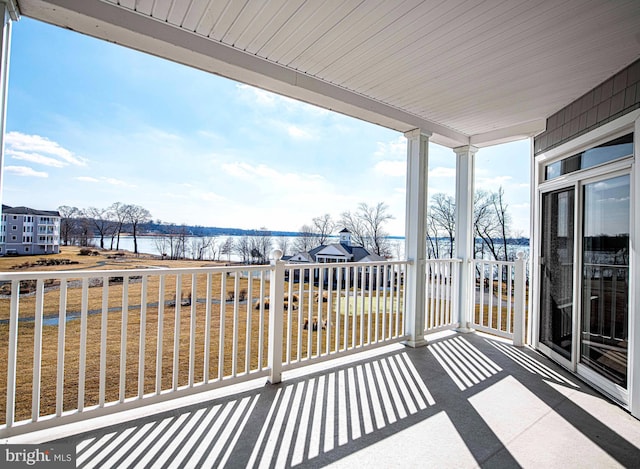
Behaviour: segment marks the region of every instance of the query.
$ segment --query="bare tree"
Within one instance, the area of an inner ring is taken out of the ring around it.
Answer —
[[[190,248],[191,256],[193,260],[204,260],[207,256],[207,252],[212,250],[210,249],[215,246],[215,238],[207,236],[192,236],[190,239]]]
[[[61,206],[57,208],[61,216],[60,231],[60,236],[64,246],[75,244],[77,238],[79,234],[80,219],[82,218],[82,212],[77,207],[67,206]]]
[[[388,238],[388,233],[383,229],[386,222],[394,218],[388,211],[388,207],[384,202],[380,202],[372,207],[365,203],[360,203],[356,213],[346,212],[342,214],[342,223],[351,233],[352,240],[377,254],[378,255],[388,257],[392,254]]]
[[[475,236],[481,240],[476,246],[476,257],[483,258],[486,249],[495,260],[509,260],[508,243],[511,219],[507,211],[508,207],[504,201],[504,193],[501,186],[497,192],[477,191],[474,197],[474,228]]]
[[[140,225],[146,223],[151,220],[151,216],[150,212],[146,209],[140,206],[136,205],[127,205],[125,211],[125,219],[131,226],[134,244],[134,253],[138,255],[137,237]]]
[[[248,263],[251,256],[251,251],[250,240],[248,235],[243,235],[237,239],[237,240],[234,244],[234,248],[235,252],[239,255],[243,263]]]
[[[116,246],[116,250],[119,250],[120,237],[127,219],[127,205],[123,204],[120,202],[114,202],[109,208],[112,214],[115,224]],[[111,250],[113,247],[113,241],[112,239]]]
[[[262,227],[254,234],[253,247],[259,252],[259,256],[262,262],[267,263],[270,257],[270,253],[272,249],[273,243],[272,233],[264,227]]]
[[[283,236],[278,238],[277,239],[277,247],[282,251],[283,255],[283,256],[288,255],[288,253],[290,246],[290,239],[287,237]]]
[[[227,237],[223,244],[221,245],[220,249],[220,253],[224,255],[225,253],[227,256],[227,261],[230,261],[230,255],[233,253],[234,249],[234,241],[232,237]]]
[[[182,259],[186,257],[186,243],[188,232],[186,226],[177,226],[173,224],[168,225],[166,233],[155,238],[155,246],[162,258],[167,257],[172,260]]]
[[[100,208],[90,207],[84,211],[86,217],[91,223],[94,231],[98,236],[100,240],[100,248],[104,250],[104,241],[105,237],[110,236],[113,231],[114,233],[115,225],[112,218],[111,211],[107,208]]]
[[[366,240],[366,232],[364,224],[358,214],[349,211],[342,213],[340,223],[342,226],[350,232],[352,244],[356,245],[365,246]]]
[[[437,244],[440,237],[448,237],[448,252],[449,258],[453,257],[454,250],[456,205],[454,197],[441,193],[437,193],[432,196],[427,215],[428,221],[428,234],[432,234],[435,230],[435,241]]]
[[[328,239],[333,233],[336,227],[336,225],[332,218],[330,214],[325,214],[318,217],[313,218],[312,222],[313,224],[313,231],[317,236],[317,240],[316,245],[319,244],[325,245]]]
[[[299,229],[299,233],[295,240],[294,245],[296,251],[301,252],[307,252],[315,247],[319,244],[317,236],[315,236],[313,227],[305,224]]]

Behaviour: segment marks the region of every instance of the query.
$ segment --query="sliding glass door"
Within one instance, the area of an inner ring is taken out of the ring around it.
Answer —
[[[542,244],[540,264],[540,332],[539,341],[564,358],[570,361],[573,341],[573,283],[574,261],[574,207],[575,191],[572,187],[544,194],[542,200]]]
[[[571,186],[544,193],[541,200],[540,292],[539,343],[543,351],[589,379],[593,383],[614,395],[616,387],[627,389],[628,354],[629,292],[630,175],[624,174],[613,177],[604,176],[576,182]]]
[[[630,179],[629,174],[583,185],[582,284],[580,363],[594,371],[609,381],[623,388],[627,388],[628,338],[630,200]]]

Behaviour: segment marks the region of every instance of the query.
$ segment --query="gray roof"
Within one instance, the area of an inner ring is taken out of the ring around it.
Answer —
[[[38,210],[27,207],[22,206],[16,207],[12,207],[2,204],[2,214],[27,215],[48,216],[61,217],[59,211],[54,211]]]

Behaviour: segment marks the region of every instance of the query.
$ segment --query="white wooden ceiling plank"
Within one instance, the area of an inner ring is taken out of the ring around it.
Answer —
[[[228,29],[224,36],[221,38],[221,42],[242,49],[244,49],[238,46],[238,42],[243,36],[248,29],[255,29],[258,25],[264,15],[269,15],[270,2],[264,1],[249,0],[246,4],[233,23]]]
[[[253,16],[249,15],[246,9],[236,23],[232,27],[229,33],[229,39],[224,38],[226,42],[241,50],[246,50],[249,44],[271,23],[273,16],[283,8],[287,0],[271,0],[267,1],[262,1],[250,2],[259,6],[259,8]]]
[[[213,0],[208,5],[200,17],[195,29],[195,32],[203,36],[209,36],[211,32],[223,11],[227,8],[228,3],[234,0]]]
[[[538,49],[553,49],[555,44],[553,32],[561,25],[567,25],[566,18],[559,11],[555,11],[558,23],[540,23],[545,26],[537,28],[535,35],[529,35],[521,34],[519,38],[513,31],[503,31],[506,40],[501,41],[499,36],[495,36],[486,42],[480,39],[475,43],[471,43],[467,49],[461,49],[459,54],[455,50],[448,54],[439,53],[437,57],[427,56],[428,52],[422,52],[417,48],[412,56],[404,57],[382,64],[386,70],[376,75],[379,81],[375,82],[367,77],[368,82],[358,82],[358,88],[365,94],[375,94],[372,88],[385,81],[400,76],[405,78],[415,68],[415,64],[428,63],[430,58],[433,62],[427,74],[416,78],[415,81],[405,80],[404,85],[408,87],[414,86],[419,82],[428,81],[431,76],[450,85],[451,81],[460,76],[464,77],[471,69],[476,76],[481,72],[476,68],[486,64],[493,64],[490,69],[490,73],[498,70],[499,66],[508,65],[510,60],[529,56]],[[564,12],[564,15],[576,14],[571,12]],[[499,61],[500,56],[505,57]],[[495,64],[496,59],[499,63]]]
[[[406,73],[406,69],[412,70],[418,63],[412,57],[425,55],[432,56],[437,53],[438,49],[430,45],[430,37],[435,37],[433,31],[439,28],[437,26],[432,30],[425,29],[423,35],[410,44],[403,44],[395,48],[394,52],[382,57],[379,61],[372,62],[368,69],[371,73],[368,76],[367,82],[373,84],[379,81],[373,78],[378,76],[378,72],[391,76],[400,76],[399,67]],[[458,17],[459,22],[462,14],[463,17],[467,12],[454,9],[448,11],[439,17],[440,20],[447,21],[447,18]],[[324,73],[317,75],[323,78],[330,79],[326,68]],[[432,61],[425,59],[425,63]]]
[[[338,0],[330,0],[326,2],[306,2],[303,7],[296,11],[278,32],[277,37],[275,37],[258,52],[262,56],[279,63],[285,64],[291,61],[289,57],[298,55],[299,51],[304,50],[321,38],[331,29],[333,25],[353,9],[352,2],[342,2]],[[332,22],[326,19],[332,17]]]
[[[306,2],[291,15],[274,36],[269,39],[257,52],[258,55],[265,58],[278,63],[282,63],[281,54],[284,54],[288,48],[310,36],[310,30],[314,28],[312,23],[320,10],[332,10],[338,7],[337,0],[330,0],[326,2]]]
[[[240,14],[247,4],[247,0],[233,0],[227,4],[227,8],[222,12],[218,20],[209,34],[209,37],[215,40],[222,41],[222,39],[227,33],[229,29],[235,22]]]
[[[422,38],[410,44],[401,43],[398,48],[412,53],[399,54],[389,51],[374,65],[376,71],[380,70],[381,76],[376,73],[359,74],[359,79],[354,76],[345,81],[357,83],[364,93],[368,93],[372,87],[386,80],[412,73],[422,64],[427,64],[427,76],[422,75],[423,79],[431,75],[437,75],[443,72],[437,70],[439,65],[444,62],[447,68],[457,54],[461,55],[463,62],[468,65],[476,56],[466,51],[475,44],[481,43],[484,36],[488,34],[493,37],[498,37],[501,31],[493,32],[498,28],[492,23],[490,14],[477,16],[479,25],[489,23],[481,30],[470,36],[469,30],[471,26],[464,27],[466,22],[474,19],[477,14],[473,11],[460,12],[451,10],[437,19],[440,23],[456,18],[457,27],[450,34],[444,34],[442,39],[438,40],[438,32],[440,27],[427,31]],[[381,80],[373,80],[372,76],[379,77]]]
[[[361,73],[368,76],[371,65],[381,58],[399,53],[415,41],[423,36],[430,26],[430,22],[435,22],[446,7],[446,1],[435,6],[426,3],[399,18],[392,26],[384,29],[374,36],[350,50],[341,60],[334,63],[330,69],[325,72],[326,76],[336,83],[348,81],[345,77],[352,75],[357,75]],[[375,56],[370,53],[371,49],[376,51]]]
[[[455,29],[454,35],[448,34],[440,41],[432,35],[427,36],[432,21],[439,21],[439,11],[426,11],[424,15],[416,18],[411,25],[405,26],[400,30],[401,34],[395,34],[385,43],[379,44],[373,43],[371,47],[378,51],[378,55],[384,58],[390,58],[400,64],[403,60],[397,51],[402,50],[418,50],[424,53],[421,61],[432,66],[437,58],[444,55],[449,60],[457,54],[463,54],[466,61],[468,54],[464,54],[470,45],[475,45],[488,35],[499,36],[502,32],[500,28],[502,24],[507,24],[502,16],[491,10],[474,20],[474,27],[466,28],[462,25]],[[362,62],[370,57],[360,52],[349,60],[349,66],[344,68],[341,74],[331,76],[336,83],[349,82],[357,83],[365,88],[370,82],[362,81],[371,79],[370,65]],[[528,9],[535,8],[535,3],[530,1],[519,3],[510,2],[512,14],[526,14]],[[393,63],[381,63],[377,61],[374,66],[382,69],[387,68],[395,70],[397,65]]]
[[[153,8],[154,0],[136,0],[135,5],[135,10],[140,13],[150,16]]]
[[[180,26],[183,24],[186,14],[190,7],[192,2],[191,0],[174,0],[168,13],[167,18],[167,22],[174,25]]]
[[[327,41],[319,42],[305,52],[306,60],[299,60],[297,68],[313,76],[330,61],[342,55],[357,44],[363,42],[364,38],[358,39],[363,33],[367,36],[366,30],[370,29],[369,24],[380,20],[396,4],[383,0],[372,0],[362,3],[352,10],[347,17],[333,28],[332,37]],[[407,3],[403,2],[397,8],[401,7]]]
[[[353,2],[347,2],[337,1],[332,9],[325,6],[317,10],[313,16],[301,27],[301,31],[296,35],[294,40],[281,43],[280,47],[272,53],[278,57],[278,62],[290,66],[292,61],[303,53],[315,43],[332,34],[332,29],[346,16],[355,8]],[[284,51],[280,50],[285,44],[288,46]]]
[[[433,85],[436,89],[445,86],[449,87],[466,89],[468,93],[487,93],[487,89],[476,89],[483,81],[474,77],[483,77],[488,82],[502,81],[507,82],[516,82],[529,81],[538,74],[541,68],[546,70],[540,79],[550,79],[554,76],[553,66],[561,61],[562,57],[573,56],[575,61],[577,52],[572,52],[576,43],[580,41],[580,48],[590,52],[596,49],[604,50],[609,48],[613,54],[620,47],[625,47],[615,38],[609,41],[584,34],[594,27],[604,25],[621,28],[624,24],[622,18],[606,20],[600,15],[596,15],[591,23],[583,23],[565,27],[563,33],[563,40],[557,43],[544,34],[539,40],[526,45],[519,45],[510,49],[496,50],[493,56],[487,53],[482,56],[488,60],[472,65],[473,76],[468,78],[461,71],[470,64],[451,69],[448,73],[447,80],[440,81],[440,85]],[[380,98],[394,102],[402,106],[402,93],[399,89],[396,94]],[[411,87],[419,84],[422,80],[418,77],[413,80],[409,79],[405,81],[405,86]],[[517,60],[523,56],[529,57],[525,63]],[[379,96],[378,92],[370,92],[371,95]]]
[[[245,51],[258,55],[257,53],[273,36],[277,34],[280,29],[305,2],[305,0],[290,0],[279,4],[262,27],[252,39],[246,44]]]
[[[183,21],[181,27],[190,31],[195,31],[197,26],[205,11],[209,8],[209,4],[216,0],[192,0],[186,13]]]
[[[174,0],[155,0],[154,5],[152,9],[152,16],[157,19],[161,21],[167,21],[168,14],[172,4]]]
[[[388,10],[389,5],[393,5],[392,1],[382,6],[368,27],[362,29],[349,43],[349,47],[342,47],[340,53],[336,54],[324,63],[321,67],[309,69],[309,73],[315,74],[319,76],[331,76],[331,71],[349,64],[350,60],[346,57],[352,57],[354,50],[368,43],[381,34],[396,30],[398,21],[407,15],[411,15],[418,14],[420,8],[424,2],[407,1]]]
[[[123,7],[133,10],[135,9],[135,0],[120,0],[116,2],[110,2],[112,3],[116,3]]]
[[[278,30],[257,52],[258,55],[280,64],[280,54],[285,52],[286,49],[300,40],[307,34],[310,22],[314,20],[316,13],[327,5],[323,2],[304,2]]]

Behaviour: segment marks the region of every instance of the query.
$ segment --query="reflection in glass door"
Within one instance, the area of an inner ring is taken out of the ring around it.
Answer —
[[[584,199],[582,257],[583,264],[582,275],[582,300],[580,362],[597,372],[610,381],[624,388],[627,384],[628,319],[629,265],[630,201],[630,176],[626,175],[585,185],[583,193]]]
[[[574,204],[575,192],[573,187],[544,194],[542,200],[542,223],[541,276],[540,319],[539,338],[540,342],[567,359],[571,361],[571,355],[573,335],[573,277],[574,255]]]

